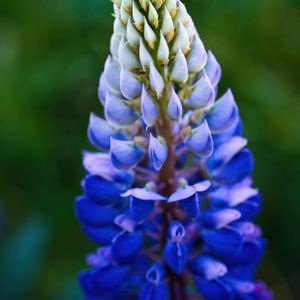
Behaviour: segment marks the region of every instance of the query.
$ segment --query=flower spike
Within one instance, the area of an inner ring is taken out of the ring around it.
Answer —
[[[114,12],[114,31],[110,41],[110,52],[99,80],[98,96],[104,111],[105,119],[91,113],[88,129],[88,140],[99,152],[83,151],[83,164],[86,174],[81,183],[82,194],[75,199],[74,210],[81,229],[88,238],[96,244],[96,250],[88,254],[86,261],[89,269],[79,274],[79,282],[86,299],[93,300],[179,300],[188,299],[231,300],[235,299],[272,300],[272,293],[263,282],[255,280],[256,267],[261,259],[266,244],[260,228],[252,222],[261,210],[262,198],[252,181],[253,157],[242,134],[242,123],[237,104],[229,88],[221,97],[217,97],[222,71],[219,63],[211,51],[207,51],[182,0],[113,0]]]

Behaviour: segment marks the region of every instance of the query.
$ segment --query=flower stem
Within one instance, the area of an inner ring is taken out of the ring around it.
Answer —
[[[158,127],[159,134],[164,137],[167,143],[168,151],[168,156],[167,160],[164,165],[159,174],[159,183],[161,183],[161,187],[160,193],[167,197],[171,195],[176,189],[175,183],[176,171],[176,156],[174,152],[174,136],[172,132],[172,125],[170,121],[165,116],[162,121]],[[167,279],[169,287],[170,293],[170,300],[188,300],[186,293],[185,280],[183,275],[178,275],[174,273],[165,263],[167,271]],[[162,215],[163,227],[161,234],[161,243],[162,249],[166,243],[168,238],[167,233],[169,226],[172,220],[176,219],[176,212],[177,204],[173,203],[161,202]]]

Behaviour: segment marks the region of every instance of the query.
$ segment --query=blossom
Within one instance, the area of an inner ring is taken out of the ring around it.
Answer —
[[[79,281],[87,300],[113,300],[117,299],[144,300],[184,300],[199,295],[208,300],[272,300],[272,293],[264,283],[255,279],[255,270],[261,259],[266,245],[261,229],[252,222],[261,209],[261,196],[252,183],[253,157],[242,134],[242,127],[238,107],[231,89],[219,96],[218,87],[222,73],[220,65],[211,51],[207,51],[183,3],[179,0],[114,0],[114,31],[111,39],[110,52],[99,80],[98,97],[104,108],[104,118],[91,114],[88,129],[88,139],[98,152],[83,152],[83,164],[87,174],[82,181],[83,194],[75,199],[75,212],[83,232],[97,245],[97,249],[87,255],[88,269],[79,273]]]

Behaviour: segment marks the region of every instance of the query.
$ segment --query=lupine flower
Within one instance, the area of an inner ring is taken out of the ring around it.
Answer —
[[[184,5],[180,0],[113,0],[115,21],[111,44],[111,50],[100,78],[98,93],[100,102],[104,108],[104,118],[91,114],[88,130],[88,137],[91,143],[99,152],[83,152],[83,164],[87,173],[82,182],[83,195],[75,200],[75,212],[83,231],[97,246],[96,251],[87,255],[87,263],[90,268],[80,273],[79,280],[87,300],[181,300],[194,299],[221,300],[272,300],[272,294],[263,282],[255,280],[255,270],[261,259],[265,245],[261,229],[252,222],[261,209],[261,197],[250,178],[253,167],[253,157],[242,134],[242,127],[238,108],[231,90],[218,96],[218,84],[221,78],[221,68],[212,52],[206,50]]]

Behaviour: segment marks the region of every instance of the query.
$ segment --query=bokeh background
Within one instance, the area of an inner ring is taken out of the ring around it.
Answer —
[[[96,94],[99,75],[109,50],[109,40],[112,30],[112,6],[109,0],[29,0],[19,1],[1,0],[0,5],[0,300],[76,300],[82,299],[76,280],[76,273],[85,267],[84,260],[86,253],[95,248],[81,233],[73,214],[73,197],[80,192],[79,182],[84,173],[81,166],[81,149],[90,149],[85,136],[90,111],[101,113]],[[229,86],[234,90],[244,122],[245,132],[256,159],[255,184],[260,187],[264,198],[264,210],[258,221],[263,228],[270,245],[258,274],[275,290],[276,300],[300,300],[300,82],[300,1],[293,0],[185,0],[186,4],[194,19],[201,36],[207,47],[213,50],[223,67],[222,91]]]

